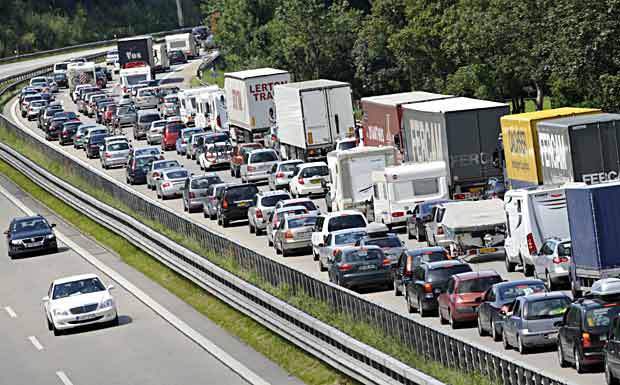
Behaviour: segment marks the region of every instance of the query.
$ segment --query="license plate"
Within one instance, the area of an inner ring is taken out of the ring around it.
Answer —
[[[76,317],[76,321],[83,320],[88,320],[96,317],[96,315],[94,314],[87,314],[89,315],[77,316]]]
[[[24,243],[25,247],[29,248],[42,246],[43,242],[42,241],[40,242]]]
[[[549,333],[544,336],[546,337],[544,338],[551,339],[557,338],[558,334],[558,332],[551,332],[553,333]]]
[[[497,251],[497,249],[495,248],[482,248],[478,251],[482,254],[492,253]]]
[[[248,202],[240,202],[236,205],[238,205],[238,207],[244,207],[248,206]]]
[[[314,184],[320,184],[321,182],[321,180],[319,179],[314,179],[316,180],[312,180],[311,183]]]
[[[376,269],[376,265],[363,265],[358,268],[358,270],[363,271],[375,270]]]

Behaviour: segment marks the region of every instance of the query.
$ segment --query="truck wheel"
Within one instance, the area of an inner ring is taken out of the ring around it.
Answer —
[[[505,265],[507,272],[514,272],[516,268],[516,263],[510,262],[507,254],[505,257]]]

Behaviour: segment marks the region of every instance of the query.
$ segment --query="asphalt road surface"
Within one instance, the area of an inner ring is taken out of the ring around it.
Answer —
[[[24,60],[0,65],[0,78],[24,72],[41,67],[68,60],[74,58],[88,55],[101,52],[105,52],[111,47],[100,47],[98,48],[83,50],[70,53],[51,55],[33,59],[31,60]]]

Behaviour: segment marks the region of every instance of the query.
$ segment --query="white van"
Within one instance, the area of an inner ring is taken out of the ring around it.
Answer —
[[[535,259],[531,256],[537,254],[545,240],[552,237],[556,237],[561,239],[570,238],[565,191],[565,186],[541,186],[507,191],[504,197],[506,220],[506,235],[505,239],[506,263],[507,272],[514,272],[517,265],[523,265],[525,276],[533,275]]]
[[[148,66],[137,67],[127,68],[121,69],[119,73],[120,80],[119,82],[123,90],[123,93],[127,93],[130,88],[138,84],[139,82],[147,80],[152,80],[151,68]]]
[[[216,84],[211,86],[184,89],[180,90],[177,95],[179,100],[179,115],[184,123],[189,126],[193,125],[203,128],[205,126],[198,126],[196,121],[198,110],[198,97],[201,95],[206,95],[211,92],[219,90],[219,88]]]
[[[372,176],[373,190],[371,207],[375,222],[384,223],[389,227],[406,225],[407,211],[413,210],[416,205],[424,201],[449,198],[447,179],[447,168],[445,162],[440,161],[415,164],[405,164],[386,168],[382,171],[374,171]]]
[[[199,56],[199,48],[196,44],[194,37],[191,33],[186,33],[182,34],[168,35],[165,38],[166,47],[168,52],[179,50],[185,54],[187,58],[195,58]]]
[[[66,73],[68,69],[68,64],[69,66],[70,62],[60,62],[54,64],[54,68],[53,73],[56,74],[64,74]]]

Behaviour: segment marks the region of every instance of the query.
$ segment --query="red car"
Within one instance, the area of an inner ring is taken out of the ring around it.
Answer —
[[[173,121],[167,123],[164,129],[162,134],[161,145],[162,150],[166,151],[168,150],[172,150],[176,148],[176,141],[180,134],[181,130],[185,129],[186,125],[179,121]]]
[[[439,313],[441,324],[450,323],[452,328],[456,328],[460,323],[476,321],[477,315],[477,309],[482,301],[483,295],[489,288],[495,284],[503,281],[500,275],[491,269],[486,271],[470,272],[456,274],[451,277],[448,282],[447,290],[438,297]]]

